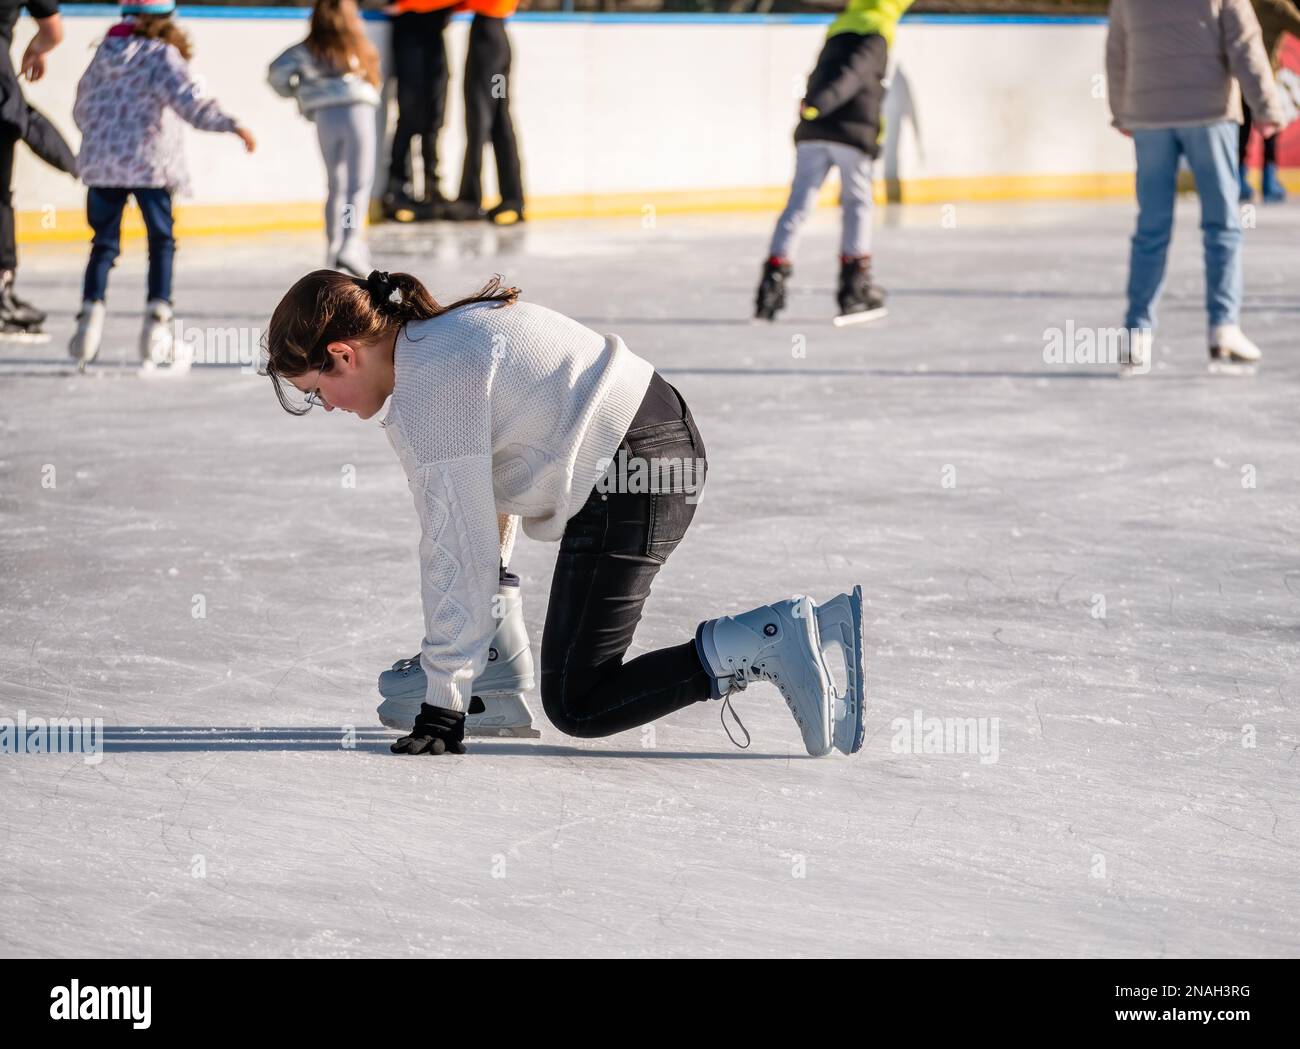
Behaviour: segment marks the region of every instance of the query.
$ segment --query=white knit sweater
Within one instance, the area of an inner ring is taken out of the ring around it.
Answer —
[[[471,684],[484,668],[496,623],[492,615],[504,529],[499,529],[498,514],[519,515],[526,535],[541,540],[558,541],[569,518],[579,511],[622,440],[648,387],[654,367],[630,351],[618,336],[602,336],[558,312],[520,301],[512,305],[474,304],[407,326],[395,347],[395,386],[382,426],[403,465],[421,522],[420,563],[425,630],[420,659],[428,680],[426,703],[468,711]]]

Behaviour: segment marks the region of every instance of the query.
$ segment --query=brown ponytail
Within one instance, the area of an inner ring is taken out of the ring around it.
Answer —
[[[271,377],[277,398],[285,411],[298,416],[307,410],[296,406],[285,393],[282,380],[329,368],[328,343],[340,340],[375,341],[414,321],[430,319],[457,308],[479,302],[515,303],[520,289],[504,285],[497,274],[475,294],[444,306],[435,301],[421,281],[409,273],[373,271],[365,280],[331,270],[317,270],[298,280],[283,297],[273,313],[267,333],[264,373]]]

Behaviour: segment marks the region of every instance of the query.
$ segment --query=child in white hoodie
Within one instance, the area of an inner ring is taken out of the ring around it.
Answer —
[[[88,188],[87,213],[94,235],[83,287],[83,302],[69,352],[82,368],[98,354],[105,314],[105,298],[109,272],[120,252],[120,225],[127,197],[134,196],[146,223],[149,255],[148,303],[138,350],[146,366],[173,362],[174,344],[172,331],[173,195],[190,192],[179,117],[198,129],[238,134],[250,153],[255,147],[254,137],[201,91],[187,68],[191,50],[187,36],[173,23],[174,0],[122,3],[123,22],[111,28],[79,82],[73,116],[82,133],[79,174]]]

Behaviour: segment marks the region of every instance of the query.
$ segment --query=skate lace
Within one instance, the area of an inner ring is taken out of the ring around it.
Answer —
[[[400,661],[395,665],[394,670],[400,672],[405,672],[410,670],[419,664],[420,656],[414,656]]]
[[[748,749],[752,739],[731,702],[731,696],[734,692],[743,690],[749,684],[763,679],[762,671],[747,663],[737,665],[733,664],[731,687],[724,697],[720,715],[721,723],[730,741],[739,749]],[[738,742],[727,723],[728,712],[746,739],[743,744]]]

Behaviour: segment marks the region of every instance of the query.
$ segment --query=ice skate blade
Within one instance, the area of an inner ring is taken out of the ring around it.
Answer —
[[[1211,360],[1207,367],[1208,374],[1237,377],[1251,377],[1257,375],[1258,367],[1257,363],[1249,362],[1235,362],[1224,360]]]
[[[880,307],[876,309],[838,315],[833,318],[832,324],[837,327],[842,327],[877,320],[889,315],[886,307]]]
[[[841,594],[815,609],[819,641],[823,652],[831,645],[839,645],[843,654],[846,673],[845,692],[837,696],[832,718],[833,747],[845,754],[856,754],[862,747],[865,734],[865,668],[862,602],[862,588],[858,584],[850,594]]]
[[[541,732],[531,726],[485,726],[472,725],[467,720],[465,732],[466,737],[483,738],[540,738]]]
[[[9,342],[19,344],[31,345],[48,343],[51,337],[49,333],[45,332],[0,331],[0,342]]]

